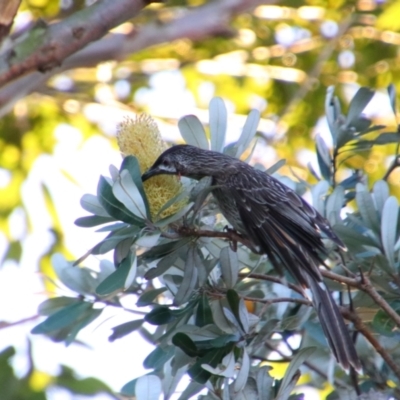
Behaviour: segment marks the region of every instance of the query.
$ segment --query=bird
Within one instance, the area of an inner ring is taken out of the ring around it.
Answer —
[[[328,343],[338,363],[348,372],[351,367],[361,372],[361,365],[351,336],[338,307],[323,280],[320,267],[329,254],[323,240],[323,235],[340,248],[345,249],[345,245],[335,233],[326,219],[314,208],[293,190],[269,174],[253,167],[237,158],[219,152],[203,149],[190,145],[175,145],[163,152],[154,163],[142,176],[142,182],[161,174],[171,174],[199,180],[205,177],[211,177],[212,193],[220,210],[234,230],[250,241],[253,251],[261,254],[265,254],[278,272],[285,268],[302,287],[311,291],[312,301]]]

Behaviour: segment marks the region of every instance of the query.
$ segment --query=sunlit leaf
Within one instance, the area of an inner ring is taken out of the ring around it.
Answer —
[[[114,184],[112,189],[113,193],[118,200],[131,212],[137,217],[142,219],[146,219],[147,215],[146,207],[144,201],[140,192],[137,187],[134,183],[131,176],[127,170],[122,170],[119,177]]]
[[[397,199],[393,196],[390,196],[386,201],[383,208],[382,212],[381,231],[381,239],[385,254],[393,271],[397,271],[396,270],[394,247],[397,237],[398,215],[399,211],[399,207]]]
[[[233,155],[239,159],[243,152],[248,148],[250,144],[257,132],[257,128],[259,123],[260,117],[260,112],[254,109],[250,111],[245,123],[240,137],[236,144],[235,143],[236,153]]]
[[[375,92],[370,89],[365,87],[361,87],[357,92],[353,98],[350,103],[348,112],[346,120],[346,125],[349,127],[355,124],[360,117],[362,112],[371,100],[375,93]]]
[[[110,216],[103,207],[96,196],[91,194],[86,194],[81,197],[80,203],[83,209],[95,215],[103,217],[107,217],[109,218]]]
[[[225,138],[227,127],[227,112],[224,101],[220,97],[216,97],[211,100],[209,107],[209,122],[210,128],[211,150],[220,152],[223,148],[225,143]]]
[[[178,122],[178,127],[180,131],[182,137],[187,144],[195,146],[204,149],[209,150],[209,145],[204,128],[200,121],[196,116],[192,115],[188,115],[181,118]]]
[[[135,387],[135,394],[137,400],[159,400],[162,390],[161,385],[161,381],[159,377],[155,375],[146,375],[137,379]]]

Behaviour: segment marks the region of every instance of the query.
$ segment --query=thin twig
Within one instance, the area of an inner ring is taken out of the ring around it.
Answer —
[[[400,366],[396,363],[385,349],[381,345],[371,332],[356,313],[346,310],[342,309],[342,314],[349,320],[353,322],[354,326],[366,339],[381,356],[397,377],[400,380]]]

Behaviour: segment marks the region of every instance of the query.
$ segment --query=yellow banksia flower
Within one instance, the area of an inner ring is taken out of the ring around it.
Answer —
[[[151,167],[161,153],[167,149],[167,145],[162,139],[157,124],[149,115],[141,114],[134,119],[127,117],[123,122],[118,125],[117,134],[117,139],[120,150],[124,157],[131,155],[136,157],[140,166],[140,170],[142,174]],[[161,175],[153,177],[144,183],[144,187],[149,203],[151,215],[154,218],[163,205],[182,191],[182,184],[176,176],[168,175]],[[185,205],[185,202],[179,202],[174,204],[160,214],[160,219],[175,213]]]

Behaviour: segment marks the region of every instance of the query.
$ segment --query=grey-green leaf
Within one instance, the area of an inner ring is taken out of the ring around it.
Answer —
[[[375,94],[375,92],[365,87],[361,87],[357,92],[353,98],[350,104],[349,109],[346,120],[346,125],[349,127],[356,123],[360,117],[362,112]]]
[[[246,350],[246,348],[243,348],[242,359],[241,367],[239,372],[234,383],[234,390],[236,393],[241,391],[244,387],[247,381],[250,369],[250,358]]]
[[[190,247],[187,254],[187,258],[185,263],[183,279],[178,291],[175,296],[174,304],[180,305],[188,301],[192,294],[196,285],[198,276],[198,271],[195,267],[195,262],[194,255],[195,247]]]
[[[385,254],[392,269],[395,271],[395,260],[394,247],[397,236],[398,209],[398,201],[394,196],[390,196],[386,201],[384,205],[382,213],[381,230],[381,239]]]
[[[237,148],[235,156],[239,158],[246,149],[247,149],[257,132],[257,128],[260,120],[260,111],[253,109],[255,110],[251,110],[246,120],[240,137],[235,146]]]
[[[186,143],[200,148],[208,150],[209,149],[209,145],[204,128],[200,121],[196,116],[192,115],[188,115],[181,118],[178,122],[178,127],[180,131],[182,137]]]
[[[234,287],[237,281],[239,269],[239,265],[237,253],[232,250],[229,246],[225,246],[221,251],[220,258],[220,262],[222,278],[227,288],[229,289]]]
[[[227,112],[224,101],[220,97],[216,97],[211,100],[209,107],[209,124],[210,128],[211,150],[221,152],[224,146],[227,127]]]
[[[86,194],[81,197],[80,203],[83,209],[95,215],[105,217],[110,217],[110,216],[103,207],[96,196],[91,194]]]
[[[360,183],[356,185],[356,201],[361,215],[364,223],[367,228],[371,229],[375,232],[379,232],[380,226],[378,216],[371,194],[369,193],[364,185]]]
[[[122,170],[119,179],[117,179],[112,188],[113,193],[116,198],[131,212],[136,216],[142,219],[146,219],[147,216],[146,211],[146,207],[144,201],[140,192],[137,187],[134,183],[130,174],[128,170]]]
[[[136,400],[159,400],[162,391],[161,382],[160,378],[155,375],[146,375],[141,377],[136,381],[135,390]]]

